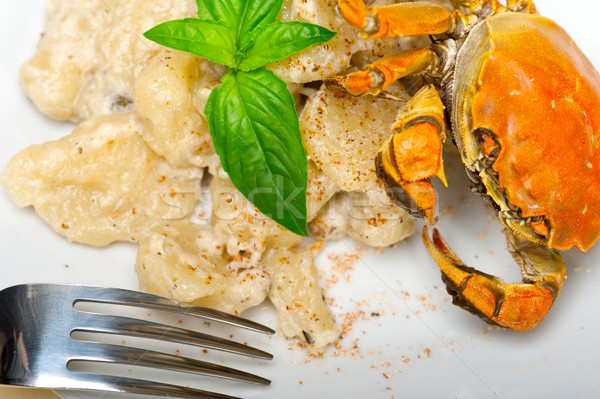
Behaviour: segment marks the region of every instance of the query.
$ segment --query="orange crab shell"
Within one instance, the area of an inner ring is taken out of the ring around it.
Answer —
[[[600,236],[600,77],[594,67],[564,30],[548,19],[540,16],[506,12],[489,17],[472,30],[458,54],[454,78],[452,116],[456,140],[466,165],[472,165],[482,157],[482,149],[472,133],[481,128],[491,131],[501,148],[492,167],[498,176],[497,181],[508,201],[522,211],[523,218],[543,216],[550,225],[549,236],[542,242],[553,248],[562,250],[575,246],[583,250],[589,249]],[[498,187],[489,187],[488,191],[498,191]]]

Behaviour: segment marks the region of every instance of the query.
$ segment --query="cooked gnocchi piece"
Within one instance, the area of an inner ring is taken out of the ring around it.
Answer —
[[[219,161],[214,149],[206,121],[203,115],[203,110],[212,88],[216,86],[223,71],[218,65],[189,54],[175,51],[164,51],[150,60],[148,64],[137,76],[134,87],[134,101],[137,112],[145,118],[149,126],[144,132],[143,138],[153,150],[165,158],[170,164],[178,166],[188,166],[193,165],[207,167],[215,174]]]
[[[262,260],[263,266],[272,279],[272,284],[269,296],[277,311],[279,324],[284,334],[288,337],[297,337],[306,342],[310,352],[321,353],[327,345],[336,342],[341,333],[341,328],[336,322],[323,299],[313,258],[310,250],[293,249],[272,249],[266,252]]]
[[[347,191],[367,191],[382,185],[378,181],[373,160],[382,143],[389,137],[398,112],[404,106],[404,102],[400,101],[370,96],[360,97],[353,97],[344,92],[334,92],[323,87],[312,97],[308,99],[300,118],[301,130],[306,151],[309,156],[323,173],[335,182],[340,189]],[[402,99],[405,95],[404,90],[398,90],[395,94]]]
[[[231,181],[227,178],[218,175],[213,178],[210,188],[212,203],[212,209],[211,224],[216,238],[225,244],[229,254],[233,256],[243,253],[249,264],[257,264],[262,254],[267,248],[278,247],[291,247],[300,243],[302,238],[281,226],[263,214],[237,190]]]
[[[140,241],[135,266],[141,289],[146,292],[172,298],[183,304],[209,307],[235,314],[240,314],[245,310],[263,302],[268,294],[271,284],[271,279],[265,271],[229,256],[222,245],[214,236],[210,229],[184,220],[163,223],[157,226]]]
[[[79,125],[72,134],[53,142],[31,146],[14,156],[0,176],[0,181],[18,205],[22,207],[33,205],[38,214],[55,230],[72,241],[94,246],[104,246],[116,241],[139,241],[153,225],[165,220],[186,218],[190,215],[200,194],[200,180],[204,171],[199,167],[177,168],[170,165],[149,148],[141,137],[146,125],[133,113],[94,117]]]
[[[340,192],[322,208],[310,225],[311,231],[322,240],[333,240],[348,236],[358,243],[376,247],[385,247],[400,241],[414,233],[415,227],[415,221],[390,203],[385,192],[373,190],[365,193],[359,192]]]
[[[46,15],[47,19],[46,29],[39,42],[36,53],[20,69],[20,78],[25,92],[40,110],[55,119],[80,121],[95,115],[133,109],[133,90],[135,76],[160,49],[158,45],[141,39],[142,32],[165,20],[196,16],[196,6],[193,0],[165,0],[150,3],[144,0],[119,1],[115,0],[48,0]]]

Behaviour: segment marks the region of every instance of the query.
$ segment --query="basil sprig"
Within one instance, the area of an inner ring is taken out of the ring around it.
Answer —
[[[276,22],[284,0],[197,0],[198,17],[165,22],[145,32],[145,37],[162,45],[196,55],[228,67],[219,87],[212,90],[205,108],[205,113],[215,149],[225,170],[238,190],[263,213],[296,234],[307,236],[306,196],[307,180],[307,158],[303,147],[295,105],[286,83],[270,71],[261,67],[290,56],[314,44],[328,41],[337,34],[317,25],[298,21]]]

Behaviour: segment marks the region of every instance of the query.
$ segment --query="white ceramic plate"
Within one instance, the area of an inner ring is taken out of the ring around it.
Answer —
[[[600,334],[599,248],[585,254],[575,250],[564,253],[569,269],[569,277],[557,302],[542,326],[529,333],[520,333],[489,327],[473,316],[451,305],[436,268],[416,236],[380,255],[371,250],[355,262],[348,282],[344,277],[327,295],[334,300],[332,311],[340,321],[352,314],[358,316],[350,334],[320,359],[307,359],[305,353],[280,337],[246,336],[250,343],[275,353],[274,361],[263,364],[252,361],[238,362],[230,357],[217,355],[216,359],[263,375],[273,380],[271,387],[258,387],[187,377],[176,381],[251,398],[351,397],[388,398],[411,397],[483,398],[488,397],[600,397],[598,338]],[[4,190],[0,190],[0,288],[25,282],[59,282],[86,283],[136,289],[137,281],[133,269],[135,250],[133,245],[121,244],[100,250],[69,243],[55,233],[30,209],[18,209]],[[20,91],[17,74],[19,65],[31,55],[43,27],[45,0],[0,1],[0,117],[1,125],[0,165],[4,166],[11,156],[28,145],[58,138],[70,132],[73,126],[52,121],[38,112]],[[476,196],[470,193],[460,167],[448,165],[451,189],[440,190],[442,215],[438,227],[459,255],[469,264],[513,280],[520,279],[518,269],[505,250],[499,224]],[[599,23],[600,3],[587,0],[538,0],[540,12],[555,19],[570,32],[595,65],[600,68]],[[277,328],[274,312],[266,304],[246,315]],[[125,398],[130,396],[77,392],[59,392],[65,398]],[[328,248],[339,254],[356,252],[349,242],[340,242]],[[318,265],[328,272],[332,262],[324,254]],[[447,156],[448,163],[456,165],[456,156]],[[167,375],[167,382],[176,379]]]

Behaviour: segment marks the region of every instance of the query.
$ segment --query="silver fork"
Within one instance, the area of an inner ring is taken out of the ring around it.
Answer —
[[[271,384],[269,380],[241,371],[192,358],[120,345],[73,339],[76,332],[113,334],[162,340],[199,346],[269,360],[273,358],[270,354],[243,344],[199,332],[159,323],[121,316],[109,315],[74,307],[79,303],[112,304],[184,314],[272,335],[273,330],[260,324],[211,309],[196,307],[181,307],[174,301],[157,296],[129,290],[77,285],[53,284],[26,284],[10,287],[0,291],[0,384],[59,389],[93,390],[169,396],[184,398],[233,398],[225,395],[192,388],[138,379],[71,370],[67,366],[72,362],[82,362],[115,363],[187,372],[265,385]]]

